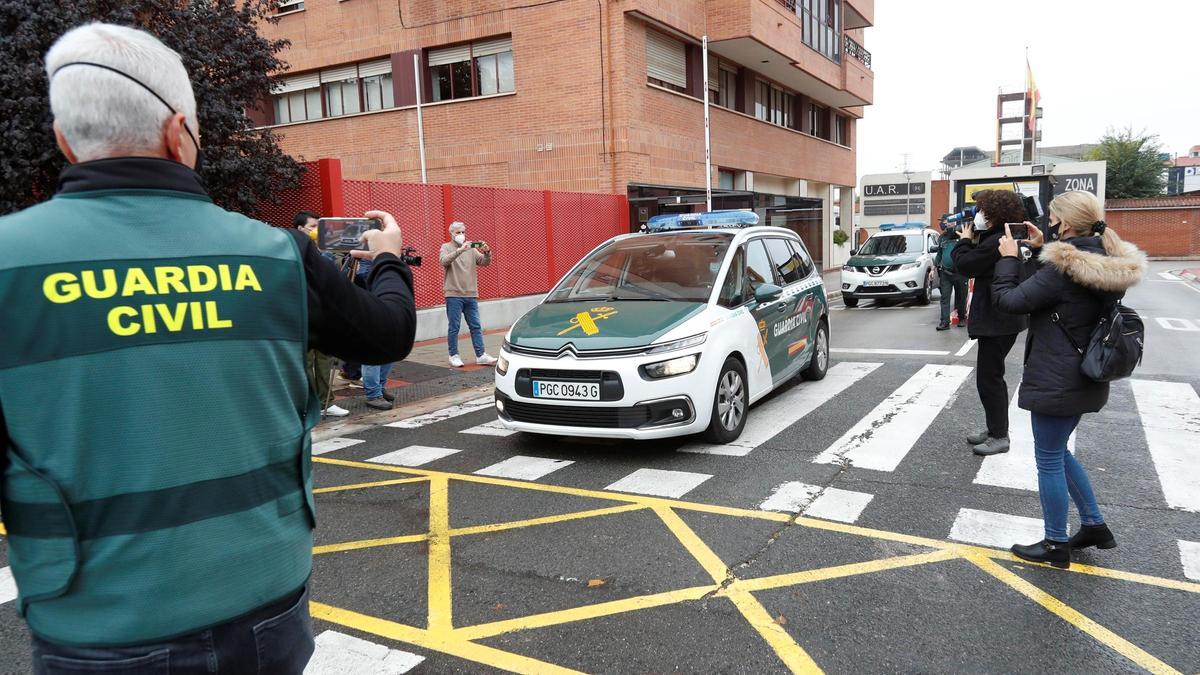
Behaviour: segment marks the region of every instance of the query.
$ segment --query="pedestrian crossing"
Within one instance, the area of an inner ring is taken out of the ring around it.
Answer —
[[[359,638],[331,630],[326,630],[314,638],[315,649],[303,675],[340,675],[359,674],[382,675],[402,675],[424,662],[424,657],[404,651],[394,649]]]
[[[975,370],[968,365],[847,360],[833,364],[824,380],[794,384],[752,408],[742,437],[725,446],[685,439],[644,453],[638,443],[581,443],[546,437],[514,436],[490,415],[491,398],[481,398],[390,424],[407,443],[389,448],[377,438],[364,448],[358,438],[333,439],[314,445],[314,453],[354,453],[370,462],[526,481],[545,481],[568,486],[709,502],[879,527],[900,499],[922,535],[1002,548],[1041,539],[1042,525],[1029,413],[1019,408],[1015,381],[1009,410],[1011,451],[982,459],[972,455],[963,437],[979,428],[983,418],[971,379]],[[1200,399],[1193,384],[1140,378],[1113,383],[1114,394],[1107,412],[1088,417],[1068,443],[1092,472],[1102,504],[1176,510],[1183,519],[1200,512]],[[1200,578],[1200,543],[1193,542],[1200,519],[1165,532],[1179,556],[1176,568],[1189,578]],[[925,505],[922,488],[889,489],[887,485],[929,482],[933,474],[949,476],[947,490],[964,503]],[[1106,474],[1106,467],[1136,467],[1143,475]],[[812,447],[790,450],[784,446],[817,437]],[[1140,452],[1144,461],[1129,458]]]

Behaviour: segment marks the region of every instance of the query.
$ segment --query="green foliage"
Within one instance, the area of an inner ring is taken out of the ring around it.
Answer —
[[[0,71],[0,215],[26,207],[52,196],[65,160],[55,145],[43,57],[54,41],[73,26],[98,21],[134,26],[151,32],[180,54],[193,83],[205,160],[203,174],[213,198],[220,206],[253,216],[283,188],[296,184],[302,167],[279,148],[276,138],[268,130],[253,130],[244,110],[257,106],[272,84],[267,73],[285,69],[278,55],[288,42],[266,40],[256,30],[257,23],[271,20],[273,0],[136,0],[130,1],[80,0],[65,3],[48,0],[0,0],[0,63],[6,64]]]
[[[1101,140],[1099,146],[1088,153],[1087,160],[1106,160],[1106,198],[1129,198],[1152,197],[1162,194],[1164,189],[1163,175],[1164,165],[1159,157],[1160,149],[1157,136],[1145,132],[1135,133],[1130,127],[1123,129],[1110,129]]]
[[[835,245],[840,246],[844,245],[849,240],[849,236],[843,229],[835,229],[832,235],[832,241]]]

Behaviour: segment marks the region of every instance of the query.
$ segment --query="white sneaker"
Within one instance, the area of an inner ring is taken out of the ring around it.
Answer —
[[[497,363],[497,359],[490,355],[485,352],[482,356],[477,357],[476,362],[479,365],[492,365]]]
[[[343,417],[349,415],[349,411],[336,405],[331,405],[323,411],[323,414],[332,417]]]
[[[464,363],[459,355],[456,354],[449,357],[449,362],[452,367],[459,368],[463,367]]]

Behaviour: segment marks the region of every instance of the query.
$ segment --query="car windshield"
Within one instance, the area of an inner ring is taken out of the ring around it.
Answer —
[[[877,235],[869,238],[856,253],[860,255],[895,255],[907,253],[918,253],[922,251],[922,235],[918,234],[892,235]]]
[[[547,302],[567,302],[587,300],[625,300],[707,302],[733,234],[710,233],[675,233],[638,236],[611,242],[589,255],[548,295]]]

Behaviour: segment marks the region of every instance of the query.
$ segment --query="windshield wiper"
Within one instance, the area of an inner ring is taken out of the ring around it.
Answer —
[[[604,299],[607,301],[662,301],[669,302],[674,299],[662,295],[650,296],[641,296],[635,297],[611,295]]]

